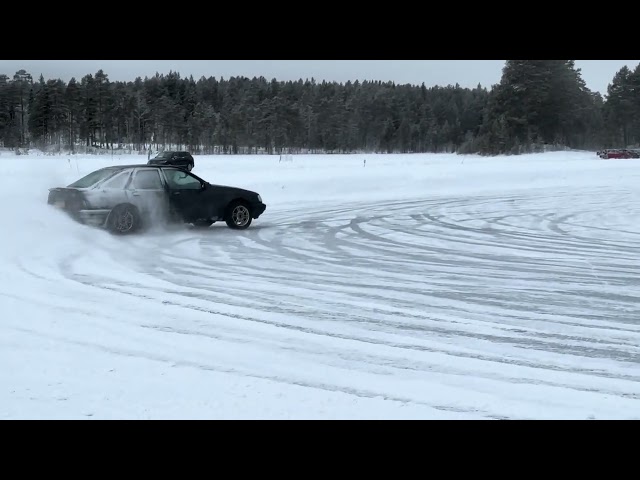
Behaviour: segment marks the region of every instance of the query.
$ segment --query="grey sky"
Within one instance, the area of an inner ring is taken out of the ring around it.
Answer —
[[[36,80],[42,73],[46,79],[57,78],[67,81],[73,76],[78,80],[85,75],[103,69],[111,80],[131,81],[138,77],[153,76],[156,72],[167,73],[171,70],[178,71],[183,78],[192,75],[195,79],[212,76],[228,78],[232,76],[263,76],[268,79],[291,80],[314,78],[319,81],[323,80],[343,82],[350,80],[377,80],[416,84],[424,82],[427,86],[459,83],[462,87],[474,87],[479,83],[487,87],[499,82],[504,60],[23,60],[0,60],[0,72],[12,76],[18,69],[25,68]],[[590,89],[606,94],[607,87],[616,72],[625,65],[632,69],[639,64],[640,60],[577,60],[576,65],[582,69],[583,77]]]

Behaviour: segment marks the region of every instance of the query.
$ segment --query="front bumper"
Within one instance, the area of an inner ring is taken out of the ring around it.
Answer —
[[[266,205],[263,203],[254,203],[252,206],[252,217],[255,219],[259,218],[266,209]]]

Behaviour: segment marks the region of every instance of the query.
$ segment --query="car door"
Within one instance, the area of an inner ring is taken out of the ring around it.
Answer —
[[[148,217],[158,217],[163,216],[167,213],[169,205],[167,191],[165,187],[158,168],[138,168],[134,170],[132,179],[129,183],[126,191],[129,202],[136,206],[142,214]]]
[[[125,189],[129,181],[132,172],[129,170],[125,170],[125,171],[118,173],[104,182],[100,184],[96,190],[90,193],[90,203],[97,209],[109,209],[113,208],[117,205],[128,202],[127,195]]]
[[[188,222],[195,221],[201,219],[212,219],[215,192],[205,181],[184,170],[173,168],[162,168],[165,177],[169,191],[169,197],[172,210]]]

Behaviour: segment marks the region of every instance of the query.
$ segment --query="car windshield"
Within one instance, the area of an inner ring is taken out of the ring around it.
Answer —
[[[93,172],[80,179],[73,183],[67,186],[70,188],[87,188],[117,173],[117,170],[109,169],[102,169]]]
[[[172,156],[172,152],[161,152],[163,153],[159,153],[155,158],[160,159],[169,158]]]

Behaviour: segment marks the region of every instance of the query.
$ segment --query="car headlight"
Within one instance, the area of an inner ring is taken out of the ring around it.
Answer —
[[[259,193],[257,197],[259,202],[262,203],[263,203],[262,200],[261,195],[260,197]]]

